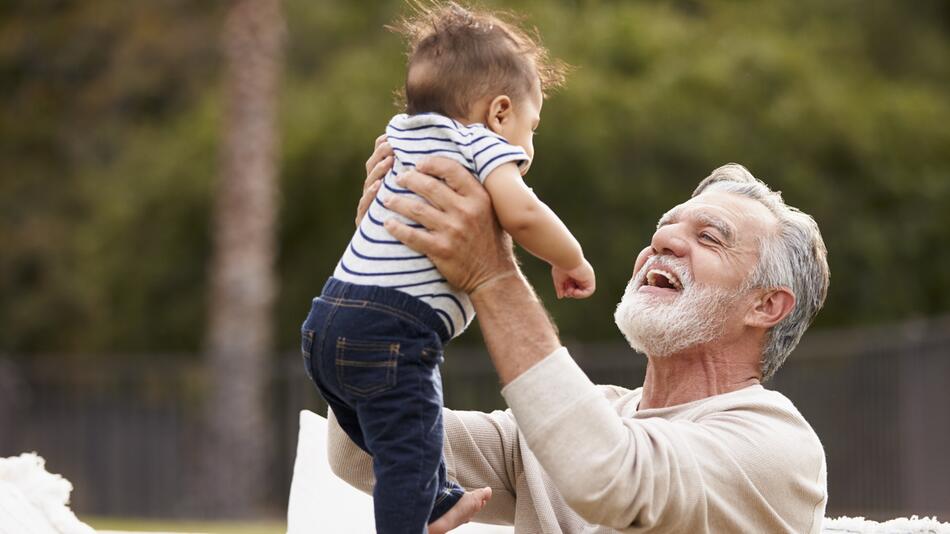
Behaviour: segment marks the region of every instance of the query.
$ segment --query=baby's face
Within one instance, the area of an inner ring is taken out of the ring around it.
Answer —
[[[512,102],[512,118],[503,124],[499,133],[505,137],[510,143],[521,146],[527,153],[532,160],[534,156],[533,140],[534,130],[538,127],[543,100],[540,84],[537,80],[534,87],[530,93]],[[522,174],[526,173],[531,162],[523,167]]]

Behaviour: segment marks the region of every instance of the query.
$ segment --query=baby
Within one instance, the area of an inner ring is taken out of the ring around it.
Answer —
[[[491,494],[488,488],[467,493],[447,477],[443,456],[442,389],[439,371],[444,344],[464,331],[475,315],[469,296],[449,285],[430,261],[392,237],[383,226],[389,217],[419,228],[418,224],[385,209],[384,202],[390,195],[414,195],[396,184],[395,177],[425,157],[438,156],[454,160],[473,173],[489,192],[499,222],[523,248],[551,264],[557,297],[586,298],[595,290],[595,276],[577,241],[558,217],[522,181],[534,155],[532,138],[540,118],[544,91],[563,82],[563,67],[548,59],[546,51],[530,34],[492,14],[472,11],[452,3],[422,8],[395,28],[408,37],[410,48],[405,92],[406,112],[392,118],[385,132],[394,154],[394,164],[319,297],[315,298],[302,330],[305,367],[340,424],[354,442],[373,456],[375,517],[377,532],[420,533],[454,507],[478,510]]]

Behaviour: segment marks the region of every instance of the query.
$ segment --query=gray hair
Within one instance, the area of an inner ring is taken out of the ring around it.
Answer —
[[[742,165],[731,163],[716,169],[698,185],[692,197],[711,191],[741,195],[758,201],[771,211],[778,221],[774,233],[759,242],[759,262],[745,285],[746,288],[768,288],[787,287],[794,293],[796,301],[793,310],[780,322],[770,329],[762,355],[762,369],[763,381],[771,378],[795,347],[825,301],[829,284],[830,273],[826,259],[827,251],[816,222],[811,216],[785,204],[780,191],[773,191],[763,182],[755,177]]]

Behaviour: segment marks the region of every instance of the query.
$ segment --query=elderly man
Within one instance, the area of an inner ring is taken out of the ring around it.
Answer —
[[[389,207],[422,223],[427,231],[387,221],[387,229],[406,244],[428,255],[450,282],[471,295],[491,359],[501,380],[509,411],[488,413],[445,410],[445,453],[449,474],[465,488],[491,487],[494,495],[474,520],[514,525],[517,533],[692,532],[820,532],[827,496],[824,451],[817,436],[792,403],[781,394],[761,387],[790,354],[825,299],[829,277],[824,244],[814,219],[792,207],[740,165],[721,166],[699,184],[692,197],[663,215],[649,245],[639,253],[630,281],[615,314],[616,323],[632,347],[649,358],[644,386],[635,390],[593,384],[561,345],[547,314],[513,259],[511,243],[495,224],[486,193],[459,165],[434,158],[400,179],[429,202],[395,196]],[[329,454],[334,472],[366,492],[372,488],[371,460],[331,420]],[[376,180],[388,166],[386,143],[381,143],[368,163],[369,175],[361,208],[374,193]]]

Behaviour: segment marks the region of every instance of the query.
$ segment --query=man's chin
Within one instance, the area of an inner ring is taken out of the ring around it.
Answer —
[[[650,358],[666,358],[700,345],[703,341],[695,340],[678,340],[676,335],[672,332],[657,330],[646,332],[627,328],[621,330],[629,346],[634,350]]]
[[[662,337],[658,338],[652,335],[645,336],[638,332],[631,332],[629,329],[622,332],[629,346],[635,351],[648,357],[663,358],[670,355],[667,344],[662,342]]]
[[[615,311],[615,323],[618,328],[632,349],[643,354],[650,354],[650,342],[645,337],[639,318],[654,311],[646,300],[634,292],[625,296]]]
[[[625,295],[621,302],[618,305],[617,312],[622,312],[628,321],[642,319],[647,319],[651,318],[658,319],[663,316],[668,315],[670,310],[676,305],[676,294],[656,294],[648,292],[632,291]]]
[[[715,325],[704,322],[696,314],[697,309],[688,314],[679,313],[675,303],[663,298],[658,299],[642,293],[633,292],[626,294],[615,310],[615,323],[632,349],[650,357],[663,358],[702,344],[714,337]]]

